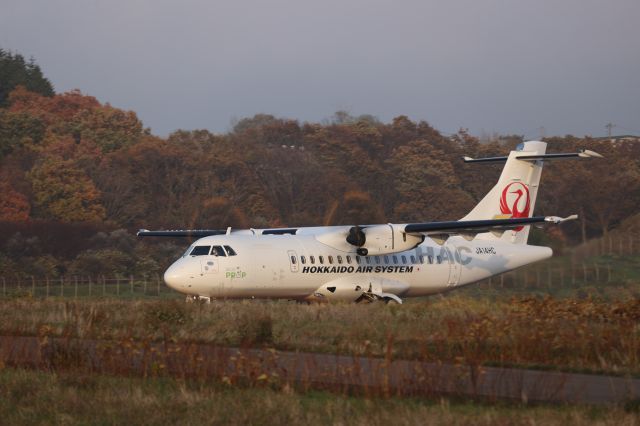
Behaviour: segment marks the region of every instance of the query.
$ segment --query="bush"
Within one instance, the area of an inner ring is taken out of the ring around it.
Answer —
[[[172,301],[148,305],[144,315],[146,326],[154,330],[172,325],[184,325],[189,321],[190,317],[188,313],[184,302]]]

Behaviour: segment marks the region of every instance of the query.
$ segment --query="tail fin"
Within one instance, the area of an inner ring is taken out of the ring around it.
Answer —
[[[529,141],[520,145],[506,157],[506,162],[497,184],[491,190],[470,213],[460,220],[478,220],[508,218],[531,217],[534,210],[547,144],[539,141]],[[490,233],[486,234],[486,238],[494,239],[499,238],[518,244],[526,244],[531,226],[525,226],[512,231],[507,231],[498,236]],[[505,158],[495,158],[478,160],[466,159],[466,161],[504,161]]]

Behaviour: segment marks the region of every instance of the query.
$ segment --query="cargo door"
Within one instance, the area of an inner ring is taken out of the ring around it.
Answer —
[[[457,247],[452,243],[447,244],[448,259],[450,267],[449,273],[448,286],[457,286],[460,278],[462,265],[456,260],[460,258],[456,254]]]

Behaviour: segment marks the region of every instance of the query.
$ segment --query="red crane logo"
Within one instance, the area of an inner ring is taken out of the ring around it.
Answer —
[[[503,215],[509,215],[513,218],[529,217],[530,209],[530,198],[528,186],[520,182],[512,182],[503,189],[500,201],[500,210]],[[524,227],[522,226],[514,229],[516,232],[521,231]]]

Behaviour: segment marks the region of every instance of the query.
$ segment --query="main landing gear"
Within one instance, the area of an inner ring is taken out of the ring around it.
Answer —
[[[389,303],[396,304],[402,304],[402,300],[397,296],[393,294],[386,293],[380,294],[376,294],[369,292],[365,292],[354,302],[359,303],[371,303],[379,301],[389,305]]]
[[[210,297],[202,296],[197,296],[189,295],[187,296],[186,297],[186,303],[199,303],[210,304],[212,299]]]

